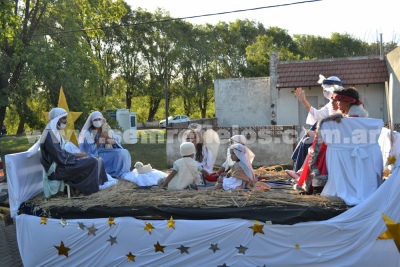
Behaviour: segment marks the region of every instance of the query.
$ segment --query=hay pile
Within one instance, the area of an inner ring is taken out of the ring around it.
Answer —
[[[134,207],[147,206],[158,206],[184,208],[211,208],[234,207],[259,206],[315,206],[325,208],[339,208],[343,209],[345,205],[340,199],[323,197],[318,195],[301,195],[289,185],[278,186],[274,186],[268,191],[239,191],[229,192],[221,190],[215,190],[199,189],[198,191],[190,190],[185,190],[175,191],[162,189],[156,186],[149,188],[142,188],[131,182],[120,180],[117,185],[88,196],[68,199],[64,194],[54,196],[48,200],[43,200],[42,194],[28,201],[34,205],[36,209],[41,209],[45,211],[51,207],[77,207],[84,211],[89,208],[96,206],[113,207],[130,206]],[[288,181],[290,178],[282,168],[278,167],[262,167],[255,171],[260,180],[267,181]]]

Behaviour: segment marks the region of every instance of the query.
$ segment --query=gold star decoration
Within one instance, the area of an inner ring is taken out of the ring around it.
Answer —
[[[154,228],[151,223],[145,222],[146,227],[143,229],[146,230],[149,232],[150,235],[152,232],[152,231]]]
[[[126,254],[128,262],[131,261],[133,261],[134,263],[135,259],[135,255],[133,255],[130,251],[129,254]]]
[[[299,244],[295,244],[295,249],[299,249],[300,247],[300,245]]]
[[[65,219],[61,218],[60,223],[61,224],[63,228],[67,225],[68,225],[67,221]]]
[[[388,160],[388,164],[390,165],[395,164],[396,160],[396,157],[394,155],[390,156],[387,160]]]
[[[68,114],[67,117],[68,122],[66,128],[65,127],[64,131],[66,134],[65,138],[71,142],[78,146],[78,143],[74,127],[74,123],[82,113],[83,112],[75,112],[69,111],[69,109],[64,92],[62,87],[61,85],[58,103],[58,107],[65,109]],[[46,117],[47,120],[49,112],[43,112]]]
[[[249,228],[253,230],[253,236],[257,233],[264,234],[263,229],[264,225],[259,225],[257,221],[255,221],[253,226],[249,227]]]
[[[174,221],[172,216],[171,215],[169,222],[168,220],[167,229],[169,228],[171,228],[175,229],[175,221]]]
[[[70,248],[64,246],[64,244],[62,240],[60,246],[54,246],[58,251],[58,255],[66,255],[64,256],[68,257],[68,250],[69,252]]]
[[[383,218],[388,229],[388,230],[378,237],[377,239],[393,239],[397,247],[399,252],[400,252],[400,223],[397,223],[384,214],[382,214]]]
[[[160,252],[164,253],[164,248],[167,246],[164,246],[160,245],[158,241],[157,240],[157,244],[153,244],[153,245],[155,248],[155,252],[161,251]]]
[[[114,218],[109,217],[108,223],[110,227],[110,229],[112,225],[116,225],[114,222]]]
[[[40,224],[42,224],[46,225],[47,223],[47,218],[45,217],[41,217],[41,221]]]

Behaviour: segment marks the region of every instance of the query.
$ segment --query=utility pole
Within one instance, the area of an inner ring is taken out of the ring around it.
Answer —
[[[164,85],[165,101],[165,114],[166,122],[165,126],[167,129],[168,125],[168,87],[167,70],[167,65],[165,62],[164,77]]]

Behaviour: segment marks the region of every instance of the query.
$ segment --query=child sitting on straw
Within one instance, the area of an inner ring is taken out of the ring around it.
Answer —
[[[163,188],[172,189],[197,189],[196,184],[201,184],[202,180],[200,176],[201,166],[193,159],[195,152],[195,147],[193,143],[189,142],[185,142],[180,145],[180,151],[182,158],[175,161],[174,163],[172,172],[165,179],[161,178],[158,182]]]
[[[250,158],[246,156],[247,150],[245,146],[241,144],[235,144],[230,147],[230,153],[231,159],[235,162],[234,164],[225,177],[220,177],[214,187],[216,189],[232,190],[239,189],[251,189],[252,186],[256,181]]]

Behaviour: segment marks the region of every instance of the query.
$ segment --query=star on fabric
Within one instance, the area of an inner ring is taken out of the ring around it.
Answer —
[[[388,230],[377,238],[378,239],[393,239],[397,247],[399,252],[400,252],[400,223],[397,223],[384,214],[382,214],[383,218],[388,229]]]
[[[182,245],[181,246],[177,248],[177,249],[181,251],[181,254],[185,253],[189,254],[188,249],[191,247],[186,247]]]
[[[83,112],[75,112],[69,111],[68,105],[64,93],[62,86],[61,85],[58,103],[58,107],[63,108],[68,113],[67,118],[68,122],[66,128],[65,127],[64,131],[66,134],[66,139],[78,146],[78,143],[74,127],[74,123],[82,113]],[[49,112],[43,112],[46,117],[47,120]]]
[[[58,255],[66,255],[64,256],[68,257],[68,250],[69,252],[70,248],[64,246],[64,244],[62,240],[60,246],[54,246],[58,251]]]
[[[68,225],[67,221],[65,219],[61,218],[60,223],[61,224],[63,228],[67,225]]]
[[[255,221],[253,226],[249,227],[249,228],[253,230],[253,236],[257,233],[264,234],[263,229],[264,225],[259,225],[257,221]]]
[[[152,232],[152,231],[154,228],[151,223],[145,222],[146,227],[143,229],[146,230],[149,232],[150,235]]]
[[[47,218],[45,217],[41,217],[41,221],[40,224],[42,224],[46,225],[47,223]]]
[[[129,254],[126,254],[128,262],[131,261],[133,261],[134,263],[135,259],[135,255],[133,255],[130,251]]]
[[[228,264],[227,266],[225,262],[223,265],[219,265],[216,267],[229,267]]]
[[[110,234],[110,239],[106,240],[109,242],[110,242],[111,247],[114,243],[117,244],[118,244],[116,240],[117,237],[112,237]]]
[[[86,227],[84,224],[85,223],[79,222],[78,223],[78,229],[84,230]]]
[[[299,244],[295,244],[295,249],[299,249],[300,247],[300,245]]]
[[[237,250],[238,248],[238,254],[245,254],[245,253],[248,248],[241,245],[239,246],[241,247],[236,247]]]
[[[88,235],[92,235],[91,234],[95,236],[96,236],[96,231],[99,230],[94,227],[94,222],[91,227],[87,228],[88,230]]]
[[[171,215],[169,222],[168,220],[167,229],[169,228],[171,228],[175,229],[175,221],[174,221],[172,216]]]
[[[164,253],[164,248],[167,246],[164,246],[160,245],[158,241],[157,240],[157,244],[153,244],[153,245],[155,248],[155,252],[158,252],[159,251]]]
[[[216,250],[220,250],[218,247],[218,243],[214,244],[210,244],[210,248],[209,249],[213,250],[214,254],[216,251]]]
[[[112,225],[116,225],[114,222],[114,218],[109,217],[108,222],[108,223],[111,229]]]
[[[386,160],[388,160],[388,164],[391,165],[391,164],[395,164],[396,160],[396,157],[393,155],[391,156]]]

